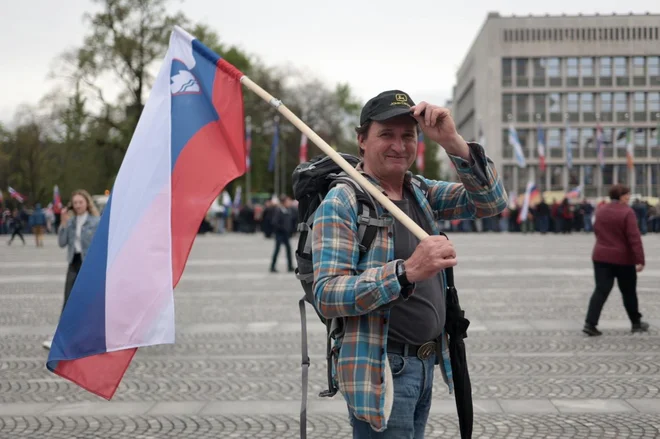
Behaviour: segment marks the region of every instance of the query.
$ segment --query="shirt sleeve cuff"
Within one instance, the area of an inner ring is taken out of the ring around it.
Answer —
[[[483,147],[479,144],[475,142],[467,142],[470,150],[470,155],[472,163],[464,158],[450,154],[448,154],[449,158],[452,160],[459,175],[464,174],[471,174],[475,176],[479,182],[484,186],[488,185],[487,169],[488,165],[488,158]]]

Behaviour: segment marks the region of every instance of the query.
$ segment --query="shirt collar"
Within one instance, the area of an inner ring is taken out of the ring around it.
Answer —
[[[371,183],[382,193],[386,195],[386,193],[382,187],[377,179],[364,171],[364,162],[360,161],[356,168],[357,171]],[[412,177],[412,172],[408,170],[404,176],[404,188],[412,191],[412,185],[411,181]]]

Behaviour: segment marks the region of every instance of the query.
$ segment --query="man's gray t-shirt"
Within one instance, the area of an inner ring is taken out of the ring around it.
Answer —
[[[435,339],[440,336],[444,327],[446,310],[440,272],[438,275],[417,283],[414,293],[405,301],[399,301],[391,310],[389,332],[388,338],[397,342],[419,345]],[[406,260],[412,255],[420,240],[395,218],[394,227],[394,258]],[[404,200],[392,202],[428,233],[432,232],[422,209],[417,203],[413,194],[405,188],[403,192]]]

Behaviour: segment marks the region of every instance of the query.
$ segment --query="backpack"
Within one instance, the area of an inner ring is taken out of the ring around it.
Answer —
[[[311,304],[320,320],[326,327],[326,351],[328,388],[319,393],[319,397],[332,397],[339,391],[332,378],[333,358],[339,354],[333,342],[342,338],[344,331],[344,318],[327,319],[321,315],[315,305],[313,290],[314,277],[312,257],[312,230],[316,211],[331,188],[340,183],[346,183],[354,189],[358,203],[358,231],[360,256],[364,255],[371,245],[380,227],[390,227],[394,222],[390,216],[381,218],[377,217],[376,202],[370,194],[365,190],[328,156],[321,155],[297,166],[293,172],[292,181],[294,198],[298,201],[298,227],[299,237],[295,255],[297,266],[295,273],[305,293],[299,301],[301,321],[302,384],[302,397],[300,421],[302,439],[306,437],[306,406],[308,389],[308,372],[310,360],[308,355],[305,302]],[[349,154],[339,153],[352,167],[357,166],[361,159]],[[428,188],[424,181],[414,176],[411,181],[420,188],[426,197]]]

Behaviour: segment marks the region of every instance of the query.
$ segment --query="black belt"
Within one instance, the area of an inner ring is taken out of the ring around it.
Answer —
[[[430,341],[421,345],[417,345],[395,342],[397,341],[388,340],[387,345],[387,352],[404,356],[415,356],[422,360],[426,360],[436,351],[437,341]]]

